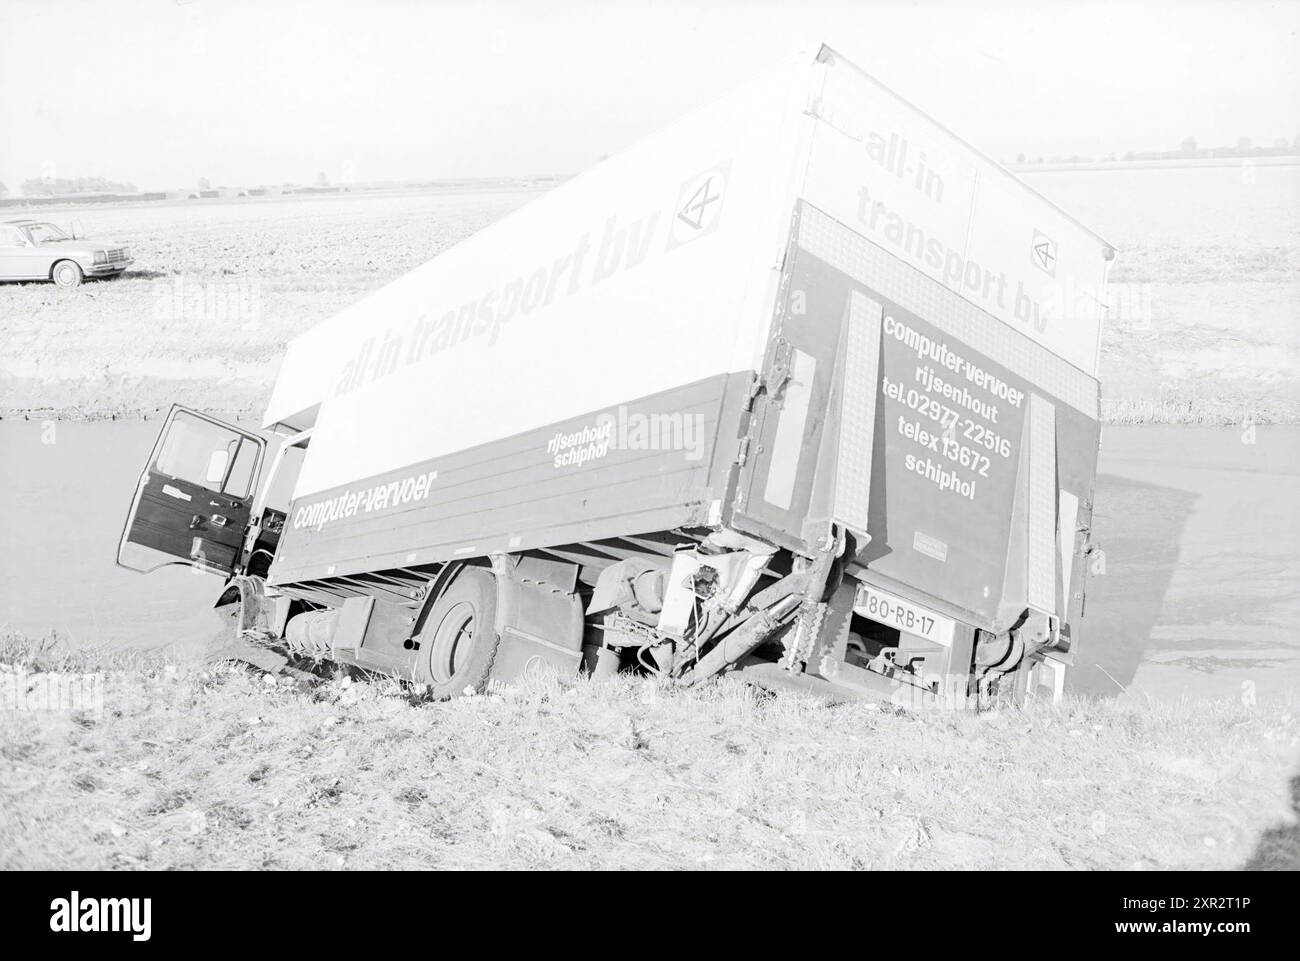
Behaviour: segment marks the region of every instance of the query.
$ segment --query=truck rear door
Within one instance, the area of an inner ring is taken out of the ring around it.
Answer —
[[[238,564],[256,487],[256,478],[266,450],[263,438],[177,404],[170,410],[139,480],[118,549],[117,564],[143,573],[170,564],[187,564],[213,573],[230,574]]]
[[[734,504],[733,523],[742,530],[768,538],[785,547],[804,552],[813,549],[818,536],[828,531],[829,507],[816,489],[819,471],[825,483],[828,464],[822,454],[822,442],[833,407],[832,396],[838,366],[842,366],[840,343],[847,302],[847,289],[831,269],[793,244],[789,246],[761,378],[763,388],[755,399],[746,442],[746,454]]]
[[[987,630],[1006,628],[1027,606],[1055,613],[1058,402],[1001,361],[1022,353],[1047,363],[1040,348],[811,205],[800,202],[777,301],[760,394],[755,399],[732,518],[738,528],[808,554],[833,522],[853,535],[856,562],[875,586]],[[1068,449],[1096,450],[1089,418],[1071,413]],[[1078,476],[1081,464],[1060,479],[1081,502],[1089,497],[1090,478]],[[1077,370],[1072,376],[1084,393],[1096,383]],[[1070,373],[1051,368],[1046,376],[1064,381]],[[1071,539],[1078,518],[1066,521]]]

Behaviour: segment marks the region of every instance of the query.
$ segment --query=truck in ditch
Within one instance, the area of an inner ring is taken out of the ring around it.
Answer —
[[[298,652],[406,677],[445,697],[510,683],[542,665],[562,672],[643,670],[689,685],[734,670],[765,684],[923,704],[1059,691],[1079,644],[1099,435],[1098,352],[1111,245],[828,47],[817,48],[584,172],[291,341],[258,431],[177,406],[169,413],[137,487],[117,560],[139,571],[174,562],[221,574],[240,630]]]

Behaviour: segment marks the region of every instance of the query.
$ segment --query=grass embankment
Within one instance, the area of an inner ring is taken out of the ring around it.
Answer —
[[[764,694],[731,680],[684,692],[632,677],[601,684],[540,679],[507,693],[429,705],[390,679],[356,679],[342,672],[314,681],[289,680],[228,663],[193,670],[136,655],[62,654],[12,639],[0,654],[0,680],[40,670],[105,671],[103,712],[8,711],[0,731],[0,868],[527,868],[1155,868],[1300,866],[1300,828],[1295,821],[1300,716],[1292,705],[1218,703],[1142,705],[1082,701],[984,713],[910,715],[866,704],[833,706],[798,696]]]
[[[1300,250],[1289,248],[1234,249],[1196,244],[1158,249],[1141,246],[1124,251],[1112,272],[1111,307],[1103,332],[1101,367],[1103,420],[1113,423],[1203,424],[1207,425],[1288,424],[1300,422],[1300,343],[1295,334],[1295,318],[1300,310]]]

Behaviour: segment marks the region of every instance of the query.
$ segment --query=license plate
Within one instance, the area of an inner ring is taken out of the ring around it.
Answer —
[[[955,621],[883,591],[863,585],[859,589],[854,611],[864,617],[882,624],[947,647],[951,646],[955,628]]]

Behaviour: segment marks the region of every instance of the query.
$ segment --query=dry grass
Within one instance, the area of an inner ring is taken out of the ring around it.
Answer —
[[[909,715],[869,705],[830,706],[804,697],[764,694],[732,680],[685,692],[631,677],[601,684],[540,679],[507,693],[428,705],[394,682],[335,675],[313,683],[277,679],[231,664],[191,671],[153,659],[129,663],[10,642],[0,657],[5,670],[106,670],[103,713],[8,712],[0,736],[0,868],[1006,868],[1132,868],[1300,866],[1300,834],[1289,793],[1300,756],[1300,717],[1293,706],[1221,702],[1150,705],[1086,702],[987,713]]]
[[[1236,281],[1232,282],[1128,282],[1112,286],[1112,308],[1102,338],[1103,417],[1110,423],[1141,423],[1242,424],[1248,419],[1257,424],[1300,422],[1300,340],[1296,335],[1295,319],[1300,313],[1300,283],[1275,280]],[[1210,275],[1220,266],[1207,259],[1193,267]]]
[[[1300,422],[1300,343],[1295,324],[1300,308],[1300,166],[1288,165],[1259,170],[1243,165],[1237,168],[1081,170],[1024,174],[1030,183],[1118,246],[1119,254],[1110,273],[1112,310],[1103,333],[1101,373],[1104,417],[1111,422],[1220,424]]]
[[[537,196],[535,189],[355,195],[254,201],[98,207],[73,211],[44,211],[39,216],[64,224],[78,217],[91,237],[130,242],[136,264],[119,278],[89,282],[71,291],[36,283],[0,286],[0,414],[51,412],[70,419],[148,415],[177,402],[231,415],[261,415],[287,341]]]
[[[1102,398],[1102,422],[1110,424],[1136,425],[1145,424],[1213,426],[1230,426],[1291,424],[1300,422],[1300,404],[1287,398],[1260,396],[1253,392],[1246,392],[1220,387],[1208,393],[1194,383],[1179,385],[1168,385],[1154,391],[1151,396]]]

